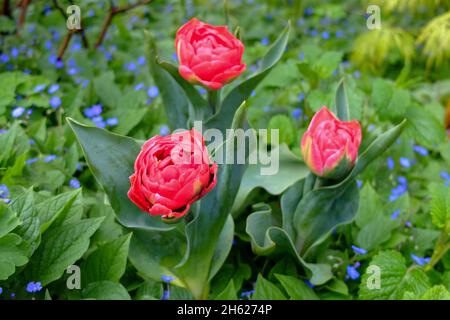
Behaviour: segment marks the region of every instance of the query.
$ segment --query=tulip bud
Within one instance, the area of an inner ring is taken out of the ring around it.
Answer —
[[[358,155],[358,151],[362,136],[359,122],[355,120],[351,121],[341,121],[330,111],[324,106],[320,111],[315,114],[307,130],[303,136],[301,144],[301,149],[304,161],[316,176],[332,179],[339,179],[344,177],[353,167],[356,161]]]

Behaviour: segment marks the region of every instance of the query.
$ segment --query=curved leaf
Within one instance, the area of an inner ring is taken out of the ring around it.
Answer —
[[[291,238],[284,229],[274,225],[271,215],[271,209],[268,205],[264,204],[258,207],[257,211],[249,215],[247,219],[246,232],[250,235],[252,248],[255,253],[259,255],[271,255],[280,256],[286,254],[290,255],[309,271],[311,284],[319,285],[324,283],[332,278],[331,266],[324,264],[318,264],[308,263],[299,255]]]
[[[249,194],[256,188],[262,188],[273,195],[279,195],[296,182],[304,178],[309,172],[307,166],[290,151],[285,144],[272,149],[272,155],[274,152],[278,153],[278,159],[274,159],[274,161],[279,160],[277,173],[273,175],[261,175],[261,169],[269,166],[260,163],[253,165],[248,165],[245,172],[237,195],[233,207],[233,212],[237,213],[242,209]]]
[[[337,89],[335,101],[336,107],[337,117],[342,121],[346,121],[350,120],[350,112],[348,100],[346,92],[345,84],[344,79],[342,79],[339,84]]]
[[[147,32],[145,32],[145,38],[147,45],[147,51],[149,59],[150,70],[154,80],[160,91],[164,104],[169,124],[172,129],[186,128],[189,116],[188,112],[189,110],[189,101],[186,94],[174,78],[164,69],[159,66],[156,61],[157,51],[155,41],[151,35]]]

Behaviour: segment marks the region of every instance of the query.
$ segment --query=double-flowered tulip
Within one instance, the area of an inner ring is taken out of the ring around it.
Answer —
[[[156,136],[147,141],[143,146],[134,164],[135,173],[130,177],[131,188],[128,193],[128,198],[142,210],[153,216],[160,216],[164,219],[180,218],[188,212],[192,203],[201,198],[214,188],[216,184],[217,164],[211,161],[201,133],[192,128],[192,130],[175,133],[164,137]]]
[[[315,114],[307,130],[303,136],[301,144],[301,148],[304,161],[315,175],[326,178],[337,179],[344,177],[354,166],[357,158],[362,136],[359,122],[355,120],[349,121],[341,121],[329,110],[323,106],[320,111]]]
[[[211,90],[218,90],[225,84],[231,81],[241,74],[246,69],[246,65],[242,60],[244,49],[242,42],[229,32],[226,26],[214,26],[193,18],[179,29],[176,36],[175,45],[179,63],[179,74],[188,81],[194,84],[199,84]]]

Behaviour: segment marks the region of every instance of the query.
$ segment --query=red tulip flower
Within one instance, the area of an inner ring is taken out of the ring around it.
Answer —
[[[172,134],[164,137],[156,136],[147,141],[143,146],[135,162],[135,172],[130,178],[131,187],[128,193],[128,198],[142,210],[153,216],[161,216],[166,219],[180,218],[188,212],[191,204],[205,195],[216,186],[217,163],[210,161],[203,137],[197,130],[191,130]]]
[[[189,82],[202,85],[213,90],[218,90],[225,84],[231,81],[242,73],[246,69],[246,64],[242,62],[244,47],[241,41],[236,38],[233,34],[229,32],[226,26],[216,26],[210,25],[193,18],[179,29],[176,36],[175,45],[180,65],[179,70],[180,75]]]
[[[357,158],[362,136],[359,122],[355,120],[351,121],[341,121],[330,111],[324,106],[320,111],[315,114],[307,130],[303,136],[301,144],[302,155],[305,162],[313,173],[320,177],[335,179],[341,178],[347,174],[354,165]]]

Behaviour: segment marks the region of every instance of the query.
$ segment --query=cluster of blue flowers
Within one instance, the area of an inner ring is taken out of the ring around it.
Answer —
[[[346,269],[347,273],[346,278],[347,279],[357,280],[360,276],[360,274],[358,270],[357,270],[360,266],[360,262],[355,262],[353,265],[349,264]]]
[[[72,178],[69,182],[69,186],[74,189],[78,189],[82,186],[81,185],[78,179],[74,178]]]
[[[29,293],[35,293],[41,291],[43,287],[42,288],[41,282],[29,282],[26,287],[26,291]]]
[[[399,198],[402,195],[407,192],[408,188],[408,183],[407,178],[403,176],[399,176],[397,179],[398,184],[397,185],[397,186],[392,189],[391,188],[391,193],[389,197],[389,201],[393,202]]]
[[[413,261],[417,264],[421,266],[423,266],[429,263],[431,259],[430,257],[426,257],[424,258],[416,256],[418,255],[411,254],[410,256]]]
[[[97,127],[104,128],[107,126],[112,127],[118,125],[119,121],[116,117],[109,118],[105,120],[101,114],[102,114],[103,110],[103,108],[101,104],[96,104],[92,106],[85,109],[84,109],[83,113],[87,118],[91,119]]]
[[[2,199],[5,203],[9,204],[11,200],[9,199],[10,193],[8,187],[4,184],[0,184],[0,199]]]
[[[169,287],[171,282],[175,280],[174,276],[162,275],[161,279],[164,283],[165,284],[163,292],[163,296],[162,296],[161,300],[169,300],[170,296],[170,292]]]

